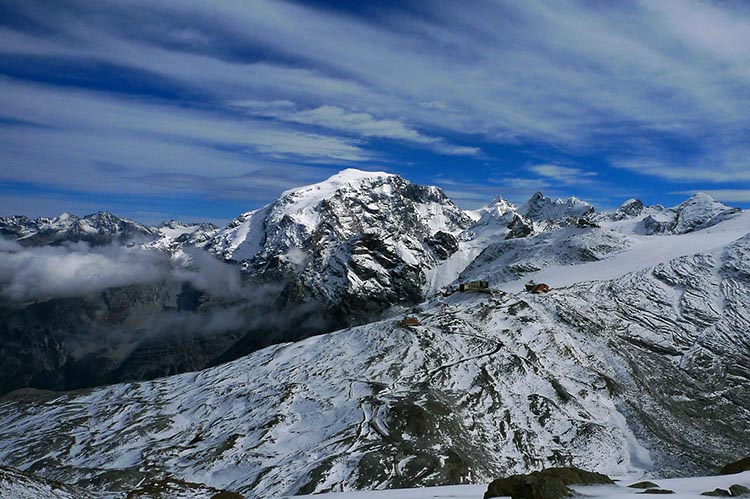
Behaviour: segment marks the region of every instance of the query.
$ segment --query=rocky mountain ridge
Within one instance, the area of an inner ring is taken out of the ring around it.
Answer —
[[[434,298],[409,313],[419,322],[405,327],[400,316],[301,341],[271,346],[236,361],[204,371],[141,383],[117,385],[69,394],[18,394],[0,404],[0,461],[53,479],[97,490],[126,490],[143,480],[187,481],[240,493],[246,497],[279,497],[287,494],[489,481],[496,476],[554,465],[574,465],[613,475],[639,474],[652,469],[664,474],[696,474],[750,452],[749,439],[738,439],[737,428],[750,427],[750,351],[748,303],[750,246],[747,215],[726,230],[737,236],[709,251],[673,258],[610,280],[583,282],[539,296],[498,291]]]
[[[0,337],[5,338],[0,364],[12,375],[0,388],[4,391],[30,386],[47,389],[68,389],[125,380],[144,379],[197,369],[227,361],[273,343],[294,340],[369,321],[420,302],[459,280],[487,280],[510,291],[517,279],[548,275],[548,269],[606,261],[639,246],[643,237],[675,237],[667,230],[648,236],[649,217],[667,213],[679,214],[679,232],[696,230],[735,217],[738,211],[697,195],[671,211],[631,200],[612,213],[597,213],[589,204],[576,199],[552,200],[537,193],[521,209],[501,198],[474,212],[462,212],[438,188],[415,185],[396,175],[346,170],[323,182],[287,191],[275,203],[238,217],[222,230],[210,224],[185,224],[171,220],[153,228],[103,212],[80,218],[70,215],[32,220],[19,216],[0,219],[0,232],[16,240],[6,250],[6,260],[18,260],[19,269],[49,265],[49,272],[35,275],[42,285],[63,259],[85,271],[93,264],[115,267],[126,260],[128,268],[142,259],[152,271],[141,284],[137,275],[128,286],[89,288],[83,275],[83,289],[58,298],[53,291],[27,302],[0,299]],[[41,248],[30,260],[23,254]],[[58,288],[71,278],[62,275]]]
[[[222,231],[209,224],[183,224],[172,220],[157,227],[146,227],[105,213],[79,218],[70,215],[34,221],[18,217],[0,220],[0,227],[17,238],[4,252],[22,269],[28,267],[26,252],[55,271],[61,258],[85,271],[91,263],[116,266],[127,260],[128,267],[142,259],[150,270],[139,285],[137,275],[129,286],[97,288],[57,297],[49,292],[27,302],[0,300],[0,338],[7,338],[0,364],[13,374],[0,387],[2,391],[28,386],[47,389],[69,389],[117,381],[148,378],[201,368],[233,359],[274,342],[297,339],[374,319],[393,305],[413,305],[424,299],[426,273],[459,249],[455,235],[471,222],[438,188],[415,185],[393,174],[345,171],[324,182],[288,191],[268,207],[239,217]],[[68,228],[84,221],[94,239],[73,238]],[[61,275],[58,287],[64,287],[69,276]],[[211,254],[226,257],[228,264],[223,264]],[[246,251],[252,258],[233,260]],[[41,287],[49,275],[40,273]]]

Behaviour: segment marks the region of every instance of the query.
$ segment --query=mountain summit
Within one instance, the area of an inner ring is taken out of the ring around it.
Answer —
[[[570,197],[566,199],[552,199],[545,196],[540,192],[536,192],[531,198],[517,210],[520,214],[536,222],[563,222],[571,220],[574,222],[579,218],[592,215],[595,211],[594,207],[590,204],[575,197]]]
[[[340,317],[361,317],[377,313],[394,304],[415,304],[423,299],[427,271],[459,249],[456,235],[470,225],[471,219],[436,187],[416,185],[396,175],[347,169],[322,182],[286,191],[273,203],[261,209],[246,213],[234,220],[207,243],[206,248],[228,260],[240,261],[248,273],[262,280],[286,283],[280,297],[287,304],[317,302]]]

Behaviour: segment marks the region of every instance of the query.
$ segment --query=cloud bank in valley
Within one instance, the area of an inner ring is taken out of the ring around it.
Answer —
[[[184,260],[174,259],[161,252],[134,247],[130,248],[116,245],[92,247],[82,242],[58,246],[24,247],[16,242],[0,239],[0,295],[7,300],[19,302],[52,298],[74,297],[98,292],[110,288],[137,285],[154,284],[162,282],[189,283],[195,288],[218,298],[246,297],[250,292],[242,287],[239,269],[235,266],[222,262],[200,250],[191,250],[188,265]]]
[[[170,274],[169,256],[139,249],[113,246],[92,248],[83,242],[61,246],[24,247],[14,242],[0,239],[0,293],[4,298],[14,301],[25,301],[47,298],[70,297],[100,291],[106,288],[153,283],[163,280]]]

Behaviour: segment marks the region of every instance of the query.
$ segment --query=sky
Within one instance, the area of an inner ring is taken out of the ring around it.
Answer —
[[[286,189],[319,181],[345,168],[395,172],[416,183],[438,185],[461,207],[477,208],[499,195],[520,204],[537,190],[554,197],[575,195],[607,209],[635,196],[650,204],[675,205],[699,190],[735,206],[750,207],[750,2],[673,0],[614,2],[580,1],[351,1],[107,0],[0,1],[0,215],[52,216],[64,211],[82,215],[102,209],[151,224],[170,218],[221,223],[269,202]]]

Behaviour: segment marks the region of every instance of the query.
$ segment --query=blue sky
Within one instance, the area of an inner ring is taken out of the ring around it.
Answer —
[[[53,215],[65,210],[82,215],[102,208],[149,223],[168,218],[223,221],[273,200],[284,189],[321,180],[348,167],[396,172],[417,183],[440,185],[460,205],[472,209],[499,195],[520,203],[539,190],[551,196],[577,195],[605,209],[637,196],[649,204],[675,205],[695,191],[705,191],[732,205],[750,207],[750,4],[744,2],[654,1],[611,2],[571,1],[380,2],[184,1],[0,1],[0,214]]]

